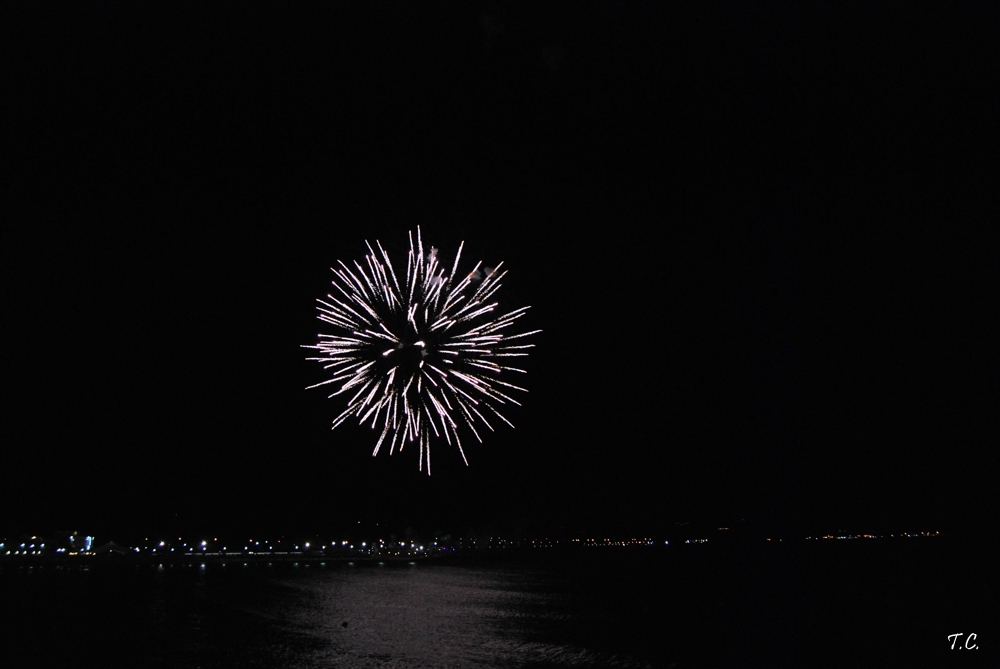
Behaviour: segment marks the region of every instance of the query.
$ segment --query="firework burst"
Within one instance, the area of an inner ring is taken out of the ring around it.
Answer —
[[[386,251],[376,240],[377,253],[367,241],[369,253],[362,264],[354,261],[353,268],[340,261],[333,270],[335,293],[318,300],[319,319],[337,328],[338,334],[320,334],[318,344],[304,347],[317,350],[320,356],[307,358],[322,363],[331,377],[308,388],[331,384],[340,385],[331,396],[349,395],[347,407],[333,422],[333,429],[354,415],[363,424],[382,429],[372,456],[387,444],[391,454],[411,441],[419,444],[419,466],[430,474],[431,439],[442,439],[455,445],[468,466],[458,427],[468,428],[481,444],[481,424],[493,431],[491,420],[498,419],[514,427],[499,411],[504,404],[520,404],[510,396],[511,391],[528,392],[508,379],[526,370],[507,364],[510,359],[527,356],[532,344],[522,343],[524,338],[540,330],[515,334],[506,332],[530,307],[519,308],[497,317],[493,315],[499,303],[491,301],[506,273],[477,263],[469,274],[457,274],[463,243],[459,247],[450,272],[439,263],[435,247],[425,252],[418,226],[415,244],[412,231],[405,275],[397,275]]]

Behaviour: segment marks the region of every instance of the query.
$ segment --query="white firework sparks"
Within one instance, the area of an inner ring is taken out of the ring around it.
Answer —
[[[430,448],[432,438],[442,438],[456,446],[468,466],[458,430],[460,424],[468,427],[480,443],[479,423],[493,430],[490,420],[495,417],[514,427],[498,408],[506,403],[519,404],[508,393],[527,390],[505,379],[526,371],[508,364],[509,359],[527,356],[532,344],[522,343],[522,339],[541,330],[512,334],[504,333],[530,307],[523,307],[494,318],[493,314],[498,305],[492,298],[506,272],[477,263],[469,274],[457,274],[463,243],[459,247],[450,273],[439,262],[436,247],[425,252],[418,226],[415,246],[412,231],[405,275],[400,280],[385,249],[376,241],[377,252],[366,242],[370,253],[352,268],[339,261],[332,283],[337,293],[318,300],[319,319],[339,329],[339,334],[320,334],[318,345],[304,347],[319,351],[321,356],[308,358],[320,362],[332,377],[308,388],[339,383],[339,387],[330,397],[350,393],[347,407],[333,422],[333,429],[352,416],[382,430],[372,456],[387,442],[391,454],[413,440],[419,444],[420,468],[430,474]]]

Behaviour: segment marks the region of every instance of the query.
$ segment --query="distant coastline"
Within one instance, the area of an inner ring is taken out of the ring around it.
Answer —
[[[0,565],[52,565],[65,566],[107,564],[161,565],[313,564],[336,565],[436,562],[467,558],[493,558],[547,555],[562,556],[585,554],[669,554],[734,549],[751,552],[799,548],[817,544],[922,542],[950,540],[938,531],[901,532],[886,535],[866,534],[827,534],[790,539],[766,537],[753,540],[744,537],[728,536],[721,527],[718,536],[671,540],[646,538],[621,540],[585,538],[568,540],[490,538],[486,541],[443,538],[424,543],[376,540],[355,543],[345,540],[321,543],[265,540],[234,542],[243,546],[236,550],[221,546],[217,538],[188,542],[181,537],[174,541],[148,539],[136,545],[111,541],[97,545],[89,536],[86,544],[77,543],[76,550],[66,549],[64,538],[47,539],[37,535],[0,542]]]

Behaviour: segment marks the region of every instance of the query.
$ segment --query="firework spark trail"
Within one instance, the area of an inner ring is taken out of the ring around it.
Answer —
[[[352,416],[376,429],[381,425],[373,456],[387,443],[391,454],[415,440],[419,447],[419,468],[429,475],[431,438],[453,443],[468,466],[458,429],[467,426],[479,442],[483,441],[475,424],[477,420],[491,430],[495,429],[484,417],[484,410],[513,426],[496,405],[520,404],[500,388],[526,392],[525,388],[499,378],[506,372],[525,373],[524,369],[499,364],[498,358],[524,357],[534,344],[508,342],[541,332],[502,333],[527,312],[527,306],[494,317],[498,304],[491,300],[507,271],[499,272],[503,262],[491,269],[478,262],[468,274],[460,275],[457,268],[465,242],[459,245],[450,273],[440,261],[435,246],[425,253],[419,226],[415,240],[411,231],[405,273],[398,274],[382,244],[369,245],[364,263],[353,262],[353,268],[341,261],[333,268],[335,293],[318,300],[318,319],[338,329],[338,334],[320,334],[318,344],[304,347],[318,351],[320,356],[307,358],[321,363],[331,377],[308,388],[340,383],[330,397],[352,392],[346,409],[333,420],[333,429]]]

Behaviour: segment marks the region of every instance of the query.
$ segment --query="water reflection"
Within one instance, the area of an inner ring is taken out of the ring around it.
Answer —
[[[581,635],[579,626],[593,617],[576,606],[558,570],[503,566],[480,567],[418,563],[310,565],[198,564],[186,569],[159,564],[127,569],[41,569],[28,578],[20,570],[0,572],[0,587],[8,610],[18,614],[3,620],[13,642],[11,652],[46,647],[46,653],[20,667],[71,665],[75,667],[106,666],[106,657],[114,656],[131,665],[174,668],[323,667],[406,669],[422,667],[645,667],[651,665],[630,654],[634,647],[628,639],[594,646],[591,626]]]
[[[277,613],[291,628],[312,638],[312,649],[305,660],[317,666],[380,667],[522,667],[534,664],[560,667],[595,666],[642,667],[648,664],[624,655],[608,655],[557,640],[568,619],[566,597],[553,591],[547,575],[528,571],[421,566],[416,569],[372,569],[348,570],[282,578],[278,582],[298,593],[279,604]]]

